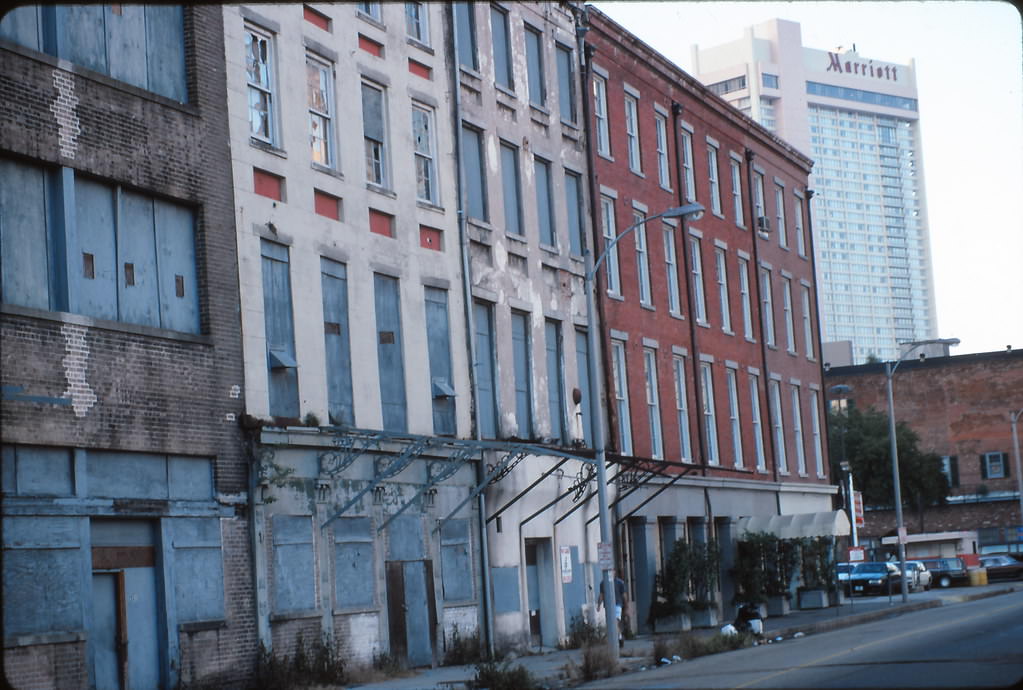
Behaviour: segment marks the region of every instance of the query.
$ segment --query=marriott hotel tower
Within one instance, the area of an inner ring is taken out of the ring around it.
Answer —
[[[709,48],[692,47],[693,73],[716,93],[813,159],[813,229],[823,342],[851,341],[853,363],[862,363],[871,354],[883,360],[898,358],[898,342],[934,338],[937,330],[914,63],[897,64],[858,54],[855,49],[819,50],[802,46],[800,24],[776,19],[748,28],[740,40]],[[848,351],[826,349],[825,359],[836,365],[847,364]]]

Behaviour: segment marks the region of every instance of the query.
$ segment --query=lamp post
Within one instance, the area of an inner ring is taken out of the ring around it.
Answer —
[[[1023,413],[1023,408],[1010,414],[1015,467],[1018,491],[1018,497],[1020,505],[1020,523],[1022,529],[1023,527],[1023,475],[1021,475],[1021,465],[1019,440],[1017,430],[1017,423]]]
[[[932,344],[950,345],[958,345],[961,341],[957,338],[949,339],[934,339],[904,343],[899,344],[908,346],[894,364],[890,360],[885,362],[885,373],[887,381],[887,395],[889,423],[890,449],[893,479],[893,491],[895,503],[898,548],[900,567],[900,581],[901,595],[903,603],[908,602],[908,592],[905,574],[906,570],[905,544],[900,481],[892,380],[896,370],[905,357],[919,347]]]
[[[850,464],[846,455],[845,437],[847,430],[848,419],[841,430],[841,444],[842,452],[840,464],[840,469],[847,474],[848,484],[846,493],[847,497],[847,507],[851,528],[852,546],[858,546],[858,539],[855,512],[853,486],[853,478]],[[852,387],[844,384],[835,384],[827,390],[834,395],[847,395],[852,391]],[[839,410],[844,406],[837,406],[836,415]],[[842,414],[848,414],[844,409]]]
[[[705,209],[700,203],[691,203],[683,206],[674,207],[655,215],[647,217],[621,231],[603,250],[594,261],[592,252],[586,251],[584,284],[586,295],[587,315],[588,367],[587,371],[590,393],[590,407],[594,449],[597,472],[600,539],[605,548],[612,548],[613,536],[608,509],[605,438],[600,403],[602,392],[597,367],[598,345],[595,302],[595,276],[605,258],[621,239],[649,221],[661,218],[700,216]],[[616,664],[619,658],[617,621],[615,613],[616,593],[609,569],[602,567],[602,578],[607,636],[612,662]]]

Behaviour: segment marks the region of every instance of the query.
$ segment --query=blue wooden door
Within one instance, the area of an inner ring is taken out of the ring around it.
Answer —
[[[120,596],[117,573],[94,573],[92,585],[93,597],[93,627],[90,633],[90,640],[93,646],[94,672],[94,683],[97,690],[117,689],[121,688],[121,678],[118,647],[118,603]]]
[[[106,571],[93,573],[93,628],[89,639],[93,645],[94,673],[96,690],[151,690],[162,687],[161,680],[160,646],[158,629],[159,619],[155,572],[153,567],[136,567],[110,572]]]
[[[425,561],[410,561],[403,564],[404,581],[406,642],[408,651],[408,664],[412,667],[430,666],[432,662],[433,654],[431,641],[429,609],[427,603],[432,594],[432,587],[427,588]]]
[[[148,690],[161,687],[160,678],[160,648],[158,630],[159,611],[157,601],[155,571],[151,566],[141,568],[126,568],[124,572],[128,668],[128,690]]]

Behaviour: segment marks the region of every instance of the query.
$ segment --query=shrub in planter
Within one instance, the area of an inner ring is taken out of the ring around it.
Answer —
[[[650,607],[648,622],[655,626],[657,619],[704,610],[716,606],[716,595],[719,578],[720,556],[716,542],[692,543],[680,539],[675,544],[662,572],[658,573],[655,578],[656,595]]]

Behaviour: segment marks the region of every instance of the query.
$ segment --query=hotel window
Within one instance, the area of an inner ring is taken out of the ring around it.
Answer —
[[[510,90],[514,88],[508,13],[495,5],[491,5],[491,22],[495,78],[496,85]]]
[[[734,466],[740,468],[744,466],[741,431],[741,424],[739,408],[739,397],[736,370],[732,368],[726,368],[726,378],[728,390],[729,413],[732,443],[734,456]]]
[[[682,142],[682,146],[683,168],[685,184],[685,197],[688,202],[692,202],[696,200],[695,174],[694,175],[693,160],[692,137],[690,132],[683,130],[681,134]]]
[[[772,88],[776,89],[779,88],[779,76],[767,73],[762,73],[762,85],[767,88]]]
[[[708,164],[708,171],[710,188],[712,212],[717,215],[721,215],[722,209],[721,203],[720,186],[718,162],[718,147],[709,144],[707,148]]]
[[[783,291],[783,306],[786,335],[787,352],[791,353],[796,353],[794,326],[793,307],[791,285],[791,279],[783,277],[782,281]]]
[[[596,73],[593,78],[594,108],[594,115],[596,120],[597,140],[597,153],[606,156],[611,156],[607,102],[606,79]]]
[[[614,200],[608,197],[601,197],[602,223],[602,232],[605,244],[606,258],[606,269],[607,291],[610,296],[621,296],[621,290],[618,257],[618,249],[617,244],[607,249],[616,238],[615,211]]]
[[[727,280],[726,255],[726,250],[722,248],[715,248],[715,261],[716,277],[718,289],[722,323],[722,330],[729,333],[732,333],[729,298],[729,290]]]
[[[743,319],[743,327],[744,337],[749,340],[753,340],[752,300],[750,290],[749,265],[749,261],[743,258],[739,258],[739,286],[740,290]]]
[[[387,153],[386,148],[384,92],[382,88],[367,82],[362,82],[362,102],[367,182],[384,187],[388,185]]]
[[[500,148],[505,228],[506,232],[519,236],[524,235],[521,220],[521,192],[519,166],[519,152],[517,148],[509,144],[502,142]]]
[[[276,109],[273,39],[272,35],[247,25],[245,36],[246,61],[248,92],[250,136],[269,144],[276,144]]]
[[[578,121],[575,93],[575,70],[572,49],[559,43],[555,47],[555,52],[558,74],[559,107],[561,121],[567,123],[575,125]]]
[[[760,269],[762,309],[763,326],[766,343],[772,347],[776,346],[774,322],[773,303],[771,284],[771,271],[765,268]]]
[[[793,438],[796,450],[797,468],[798,473],[802,476],[807,475],[804,450],[804,442],[801,419],[801,415],[799,387],[794,384],[791,388],[792,413],[793,419]]]
[[[655,116],[656,150],[657,156],[659,184],[666,189],[670,187],[670,178],[668,156],[667,131],[667,118],[658,113]]]
[[[743,203],[741,193],[741,169],[740,162],[733,159],[730,161],[732,189],[733,207],[735,218],[735,222],[737,226],[744,226],[744,222]]]
[[[799,197],[795,197],[795,210],[794,224],[797,246],[797,251],[800,257],[807,257],[806,250],[806,240],[803,223],[804,204],[803,199]]]
[[[681,460],[690,461],[692,457],[691,440],[689,425],[688,404],[686,385],[685,381],[686,375],[684,357],[674,355],[672,360],[676,398],[676,405],[677,419],[680,437],[680,444]]]
[[[642,305],[651,305],[651,289],[649,263],[649,255],[647,243],[646,226],[644,222],[645,217],[642,213],[634,212],[633,217],[633,222],[640,225],[634,230],[639,288],[639,297]]]
[[[476,71],[479,67],[478,61],[474,3],[469,2],[455,2],[454,7],[456,35],[458,48],[458,58],[460,66]]]
[[[990,479],[1005,478],[1009,477],[1009,466],[1007,460],[1008,454],[1000,452],[987,452],[981,455],[981,461],[980,466],[982,479]]]
[[[669,312],[674,315],[681,315],[680,286],[679,288],[677,257],[676,255],[675,236],[676,229],[672,225],[664,224],[663,229],[665,264],[668,290]]]
[[[788,241],[786,225],[784,197],[784,188],[776,185],[775,192],[776,216],[776,229],[778,236],[779,245],[783,248],[788,248]]]
[[[310,130],[310,145],[312,161],[323,166],[334,167],[333,119],[334,109],[334,98],[332,85],[334,69],[333,65],[308,53],[306,59],[307,85],[307,94]]]
[[[755,445],[757,469],[762,472],[766,471],[766,458],[764,444],[762,422],[759,393],[759,377],[750,373],[749,382],[750,404],[752,428],[754,437]]]
[[[656,351],[645,347],[643,351],[644,362],[645,388],[650,433],[651,451],[651,457],[655,459],[663,459],[663,443],[657,382]]]
[[[812,433],[815,465],[818,478],[824,478],[825,472],[823,461],[823,455],[819,401],[819,397],[817,391],[811,391],[810,396]]]
[[[777,456],[778,471],[782,474],[788,474],[787,458],[782,413],[782,403],[780,397],[780,384],[775,380],[769,380],[768,385],[769,401],[771,408],[772,425],[774,430],[775,448]]]
[[[552,194],[551,166],[549,162],[534,156],[534,181],[537,209],[537,217],[540,245],[557,248],[557,243],[554,216],[554,206]]]
[[[630,170],[638,173],[642,170],[641,162],[639,140],[638,109],[638,99],[630,94],[626,94],[624,98],[625,110],[625,131],[627,139],[629,166]]]
[[[615,401],[619,427],[620,451],[623,455],[632,455],[631,423],[630,419],[626,372],[625,345],[622,341],[612,340],[612,363]]]
[[[718,450],[718,444],[712,373],[711,364],[707,362],[700,362],[702,397],[702,410],[707,448],[707,464],[718,465],[720,461]]]
[[[801,286],[802,309],[802,316],[805,348],[805,352],[808,359],[814,359],[814,341],[812,327],[810,288],[804,285]]]
[[[405,2],[406,32],[409,37],[425,45],[429,45],[430,41],[427,4],[423,2]]]
[[[546,91],[544,62],[542,52],[542,33],[527,24],[525,30],[525,43],[527,66],[528,89],[529,101],[531,105],[545,107],[547,98]]]
[[[481,131],[463,123],[462,130],[462,148],[461,152],[465,174],[468,216],[485,222],[489,222],[489,211],[487,203],[483,141],[483,135]]]
[[[707,325],[707,320],[706,303],[702,271],[702,267],[701,244],[698,238],[690,237],[691,269],[696,323]]]
[[[437,203],[436,176],[436,167],[434,153],[434,136],[433,111],[422,106],[412,105],[412,123],[417,189],[417,199],[435,204]]]

